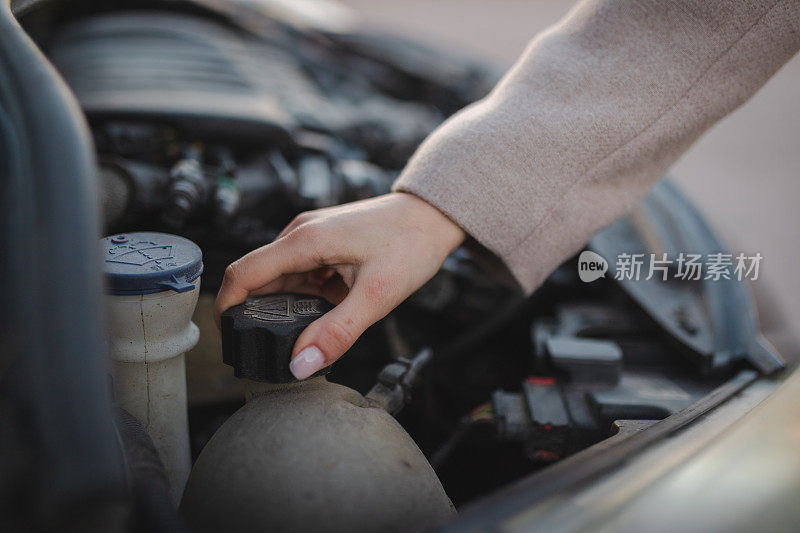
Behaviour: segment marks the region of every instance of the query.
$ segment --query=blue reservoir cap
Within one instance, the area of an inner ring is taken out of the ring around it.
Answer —
[[[106,283],[106,292],[110,294],[123,295],[139,295],[171,290],[178,292],[185,292],[196,288],[194,283],[203,271],[202,253],[199,247],[190,240],[175,235],[153,232],[136,232],[109,236],[100,240]]]

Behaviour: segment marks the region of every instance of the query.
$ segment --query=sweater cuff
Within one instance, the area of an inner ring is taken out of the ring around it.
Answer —
[[[410,193],[424,200],[439,210],[463,229],[469,235],[465,245],[469,246],[481,259],[481,263],[498,278],[522,291],[526,296],[530,294],[543,283],[549,274],[558,265],[546,266],[536,257],[540,256],[529,247],[516,249],[516,253],[505,253],[495,245],[498,241],[491,238],[493,231],[475,220],[464,207],[463,196],[456,197],[455,195],[448,197],[435,187],[426,187],[424,181],[405,178],[396,181],[392,188],[394,192]],[[559,255],[547,254],[553,257],[562,257]],[[570,255],[567,251],[564,255]]]

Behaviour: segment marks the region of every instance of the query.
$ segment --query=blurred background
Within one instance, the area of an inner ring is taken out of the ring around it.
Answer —
[[[707,133],[672,169],[672,177],[707,217],[731,251],[761,252],[764,257],[759,280],[752,284],[765,334],[787,358],[794,360],[799,352],[796,333],[800,324],[800,284],[797,279],[800,265],[800,209],[796,206],[800,195],[800,142],[800,98],[800,57],[795,57],[750,101]],[[560,19],[576,2],[564,0],[341,0],[358,12],[368,25],[488,61],[502,69],[510,67],[534,35]]]

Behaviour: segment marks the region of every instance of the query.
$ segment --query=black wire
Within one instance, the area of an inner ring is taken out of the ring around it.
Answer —
[[[467,436],[472,428],[475,422],[471,417],[465,415],[459,422],[454,432],[448,438],[431,456],[429,461],[434,470],[438,471],[456,448]]]
[[[502,310],[490,318],[466,330],[462,335],[458,335],[454,341],[433,351],[433,362],[440,362],[447,361],[471,349],[508,325],[509,321],[517,317],[526,307],[531,300],[528,298],[518,298],[504,305]]]

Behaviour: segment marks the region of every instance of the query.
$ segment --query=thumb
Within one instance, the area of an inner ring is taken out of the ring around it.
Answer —
[[[338,305],[308,326],[301,334],[295,344],[290,369],[293,375],[301,381],[340,358],[355,342],[366,329],[389,313],[400,302],[396,302],[396,291],[388,289],[389,285],[378,278],[370,280],[357,278],[347,297]]]

